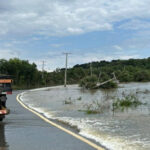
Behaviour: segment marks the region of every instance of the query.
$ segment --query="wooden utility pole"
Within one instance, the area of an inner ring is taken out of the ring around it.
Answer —
[[[92,61],[90,64],[90,69],[91,75],[92,77]]]
[[[62,53],[66,55],[65,68],[65,72],[64,83],[64,87],[68,86],[67,85],[67,72],[68,60],[68,55],[72,53]]]
[[[42,79],[44,79],[44,73],[45,61],[42,61]]]

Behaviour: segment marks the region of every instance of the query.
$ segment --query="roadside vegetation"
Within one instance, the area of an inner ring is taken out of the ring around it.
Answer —
[[[106,83],[98,87],[97,84],[98,82],[99,84],[98,79],[96,75],[91,75],[93,76],[88,76],[84,78],[79,82],[79,86],[87,89],[98,89],[99,88],[104,89],[108,89],[117,88],[118,86],[118,84],[116,82],[112,81]],[[100,82],[106,82],[104,80]]]
[[[93,76],[88,76],[84,78],[80,81],[79,86],[87,89],[91,89],[95,88],[98,80],[96,76],[97,75],[91,75]]]
[[[111,81],[107,83],[99,87],[99,88],[104,89],[111,89],[118,88],[118,84],[116,82],[112,81]]]
[[[93,62],[85,64],[80,65],[76,65],[73,67],[68,69],[67,76],[68,76],[67,81],[68,84],[76,84],[80,82],[81,79],[82,81],[82,85],[83,85],[87,87],[93,87],[98,80],[100,82],[108,80],[113,77],[111,73],[114,72],[117,78],[120,82],[146,82],[150,81],[150,57],[146,59],[140,59],[118,60],[113,60],[109,62],[107,61]],[[45,72],[43,72],[38,70],[36,65],[35,63],[31,63],[30,64],[28,60],[21,60],[17,58],[13,58],[15,59],[6,60],[4,59],[0,59],[0,74],[5,74],[12,75],[13,77],[13,85],[16,89],[27,88],[41,87],[48,86],[60,85],[64,84],[64,73],[65,69],[64,68],[60,69],[58,68],[52,72],[43,71]],[[90,64],[92,67],[92,72],[94,76],[92,76],[92,78],[89,77],[91,73],[90,70]],[[84,80],[85,81],[89,82],[90,79],[93,83],[84,84]],[[101,75],[99,79],[99,77],[100,73]]]
[[[70,96],[68,99],[64,100],[64,102],[62,103],[67,104],[73,104],[73,101]]]
[[[92,101],[91,103],[87,104],[84,105],[84,112],[86,112],[88,114],[95,114],[102,113],[102,108],[101,110],[102,106],[101,103],[98,101]]]
[[[71,97],[67,98],[63,101],[63,104],[73,104],[77,101],[81,101],[82,99],[81,95],[80,97],[79,97],[76,99],[72,99]]]
[[[130,108],[136,108],[141,105],[146,105],[146,103],[142,103],[138,98],[137,94],[131,94],[133,93],[127,94],[126,95],[123,91],[122,96],[121,98],[117,98],[112,104],[112,110],[114,115],[115,111],[122,111],[126,110]]]
[[[137,93],[130,93],[128,94],[124,92],[123,91],[121,96],[114,96],[110,95],[107,93],[100,98],[102,99],[96,100],[91,100],[91,102],[88,102],[83,105],[82,109],[78,110],[84,112],[87,114],[101,114],[105,112],[112,112],[112,113],[114,117],[114,114],[121,111],[122,112],[129,109],[135,109],[139,106],[142,105],[146,105],[146,103],[141,102],[138,97]]]
[[[82,99],[81,95],[80,97],[77,98],[78,101],[81,101]]]

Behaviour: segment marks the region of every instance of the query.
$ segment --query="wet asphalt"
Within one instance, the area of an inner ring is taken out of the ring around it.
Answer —
[[[7,105],[7,106],[10,110],[10,114],[6,116],[6,118],[2,121],[4,122],[0,122],[0,150],[94,150],[94,148],[70,135],[56,128],[45,122],[38,117],[22,107],[16,100],[17,93],[18,94],[22,92],[23,91],[15,91],[14,90],[13,95],[8,96]]]

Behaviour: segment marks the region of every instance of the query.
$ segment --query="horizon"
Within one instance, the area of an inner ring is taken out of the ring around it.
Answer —
[[[116,1],[104,0],[99,1],[93,0],[89,0],[85,2],[78,0],[71,1],[63,0],[30,0],[22,1],[16,0],[12,1],[6,0],[2,0],[0,3],[0,51],[1,55],[0,59],[8,59],[16,57],[23,60],[29,60],[30,63],[35,62],[39,70],[42,70],[42,61],[45,61],[45,70],[52,71],[58,68],[64,68],[65,64],[65,56],[61,53],[66,52],[73,53],[69,56],[68,67],[72,67],[77,64],[82,64],[94,61],[99,61],[104,60],[109,61],[119,59],[124,59],[126,60],[131,58],[136,59],[140,59],[150,57],[150,5],[150,1],[144,0],[139,2],[138,0],[121,0],[123,1],[115,0]]]
[[[150,59],[150,57],[147,57],[143,58],[135,58],[123,59],[119,59],[107,60],[93,61],[80,64],[78,64],[78,63],[73,66],[69,67],[68,68],[68,69],[72,69],[74,67],[78,65],[81,66],[79,65],[84,65],[92,63],[98,63],[96,62],[100,63],[104,61],[106,62],[110,62],[111,63],[113,61],[119,61],[117,60],[124,61],[135,60]],[[28,61],[31,65],[32,63],[37,64],[34,62],[30,62],[29,60],[25,59],[20,59],[15,57],[13,58],[7,59],[8,62],[10,59],[18,59],[24,61]],[[54,68],[56,69],[49,71],[51,70],[45,70],[44,68],[44,71],[49,72],[53,72],[57,70],[58,69],[65,69],[65,66],[61,68]],[[38,71],[42,71],[42,67],[40,70],[38,67],[37,65],[37,67]]]

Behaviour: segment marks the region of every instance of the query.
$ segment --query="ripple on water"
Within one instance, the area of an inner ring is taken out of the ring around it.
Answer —
[[[72,126],[77,126],[80,132],[80,134],[89,138],[93,139],[103,145],[109,149],[116,150],[150,150],[150,115],[149,117],[150,111],[150,93],[149,91],[150,87],[150,83],[131,83],[129,84],[122,84],[121,87],[123,87],[115,91],[110,91],[107,93],[99,90],[97,91],[80,90],[78,86],[74,85],[67,88],[65,88],[62,86],[32,90],[28,92],[23,93],[21,96],[22,101],[30,107],[46,116],[47,118],[56,119],[67,123]],[[147,105],[141,106],[136,109],[130,110],[123,112],[117,112],[113,118],[111,110],[106,110],[106,112],[101,114],[93,115],[87,115],[83,112],[78,109],[84,109],[84,105],[92,101],[97,100],[103,103],[104,99],[107,105],[112,103],[111,97],[117,94],[119,96],[122,91],[129,92],[137,93],[140,100],[147,103]],[[72,105],[64,105],[63,101],[70,97],[73,102]],[[106,94],[109,95],[108,99],[105,98]],[[82,100],[76,100],[81,96]]]

